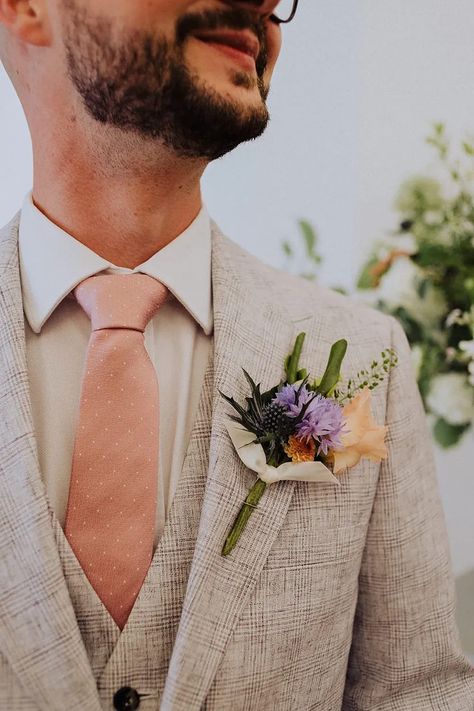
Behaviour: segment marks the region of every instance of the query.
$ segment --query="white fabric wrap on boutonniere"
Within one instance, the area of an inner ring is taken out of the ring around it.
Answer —
[[[289,480],[332,483],[340,486],[340,482],[326,466],[321,461],[291,462],[286,462],[277,467],[267,464],[265,452],[262,445],[254,442],[256,435],[245,428],[237,422],[232,421],[224,423],[238,455],[244,464],[250,469],[258,474],[259,478],[268,484],[283,480]]]

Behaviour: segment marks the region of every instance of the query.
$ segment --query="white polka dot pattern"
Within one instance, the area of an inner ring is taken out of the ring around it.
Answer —
[[[157,494],[156,470],[158,465],[159,417],[158,384],[155,369],[144,346],[144,332],[147,324],[170,294],[166,287],[153,277],[138,273],[128,274],[99,274],[86,279],[74,289],[76,298],[91,320],[91,331],[82,384],[81,400],[74,447],[71,477],[64,532],[90,583],[120,628],[125,626],[152,559]],[[111,524],[115,533],[113,538],[110,534]]]

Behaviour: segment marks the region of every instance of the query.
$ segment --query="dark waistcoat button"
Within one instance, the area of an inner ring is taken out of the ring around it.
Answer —
[[[133,711],[138,708],[140,701],[140,697],[137,691],[133,687],[125,686],[119,689],[114,695],[113,700],[114,708],[118,711]]]

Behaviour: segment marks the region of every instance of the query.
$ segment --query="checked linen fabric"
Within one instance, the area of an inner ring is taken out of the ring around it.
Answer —
[[[168,290],[161,282],[144,274],[137,273],[120,275],[100,274],[87,278],[74,289],[74,296],[92,321],[82,385],[80,408],[76,432],[65,526],[65,534],[90,583],[120,628],[124,627],[152,560],[157,492],[157,478],[159,431],[158,383],[155,371],[144,345],[144,332],[147,324],[167,298]]]

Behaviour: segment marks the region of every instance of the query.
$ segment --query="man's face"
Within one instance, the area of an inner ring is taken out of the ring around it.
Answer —
[[[159,140],[181,157],[194,157],[214,160],[237,146],[262,134],[270,120],[266,103],[271,77],[281,46],[281,30],[269,17],[278,2],[274,0],[142,0],[56,0],[69,77],[91,116],[104,124]],[[209,42],[211,32],[215,41],[223,31],[245,33],[258,53],[255,59],[241,52],[233,53],[220,42]]]

